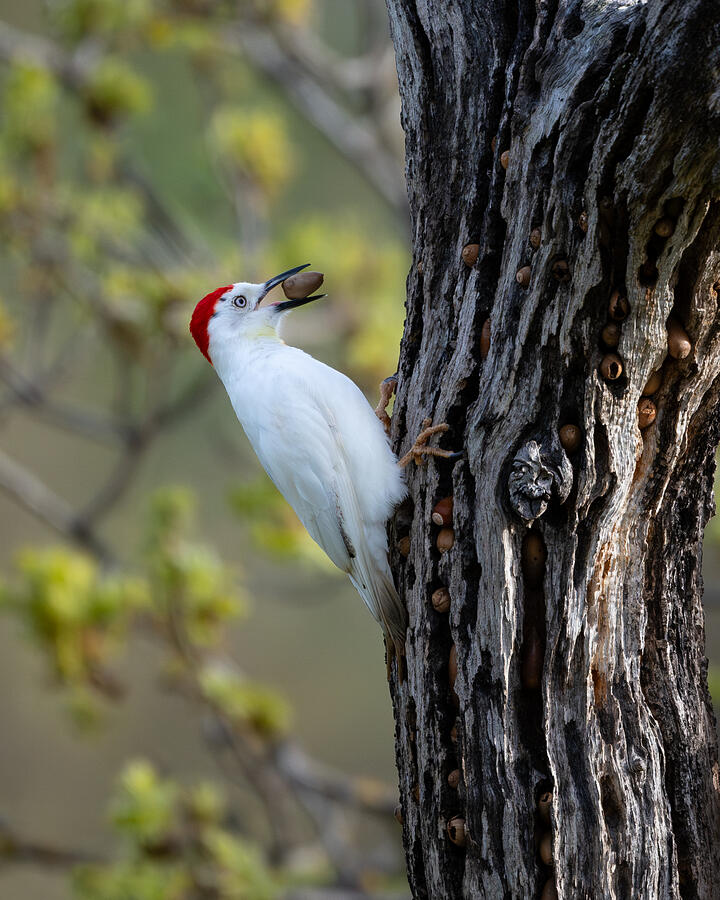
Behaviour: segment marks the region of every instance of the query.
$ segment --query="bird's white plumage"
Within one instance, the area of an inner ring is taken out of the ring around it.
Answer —
[[[251,298],[245,313],[228,304],[219,307],[208,326],[210,356],[248,438],[265,470],[294,510],[310,534],[339,568],[347,572],[372,613],[398,647],[403,643],[407,616],[394,588],[387,557],[386,521],[407,490],[382,426],[361,391],[349,378],[300,350],[286,345],[277,335],[277,325],[282,317],[272,306],[258,308],[262,293],[262,285],[236,284],[231,289]]]

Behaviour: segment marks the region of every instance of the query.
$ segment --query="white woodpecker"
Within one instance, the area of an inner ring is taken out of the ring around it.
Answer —
[[[280,339],[277,329],[287,312],[324,295],[260,305],[272,289],[307,266],[298,266],[260,284],[240,282],[214,290],[197,304],[190,325],[192,336],[223,382],[236,414],[261,464],[310,534],[338,568],[346,573],[385,633],[389,652],[403,653],[407,619],[406,609],[397,594],[389,566],[386,521],[406,492],[403,476],[382,425],[361,391],[349,378]]]

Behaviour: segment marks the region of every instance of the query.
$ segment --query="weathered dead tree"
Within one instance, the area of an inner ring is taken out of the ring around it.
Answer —
[[[402,95],[414,253],[393,425],[396,448],[404,450],[426,415],[450,425],[439,446],[467,451],[456,464],[434,459],[409,471],[411,499],[392,524],[395,543],[409,534],[409,555],[395,554],[393,566],[409,610],[406,680],[393,685],[405,847],[412,893],[419,898],[528,898],[558,894],[562,898],[712,898],[720,891],[720,792],[716,732],[707,686],[700,570],[703,529],[713,511],[714,454],[720,435],[720,6],[715,0],[585,1],[387,0]],[[440,553],[432,509],[445,496],[453,496],[451,548]],[[449,613],[438,594],[443,586],[450,592]],[[448,661],[455,646],[457,679]]]

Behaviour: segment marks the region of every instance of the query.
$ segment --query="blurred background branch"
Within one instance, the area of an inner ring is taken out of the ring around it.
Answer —
[[[216,389],[216,376],[188,341],[187,324],[195,301],[219,284],[262,277],[306,260],[327,271],[332,298],[316,319],[298,317],[293,338],[348,372],[369,391],[394,368],[403,315],[407,219],[394,62],[381,0],[339,4],[325,0],[30,0],[22,7],[0,0],[0,232],[0,435],[0,520],[6,535],[0,591],[0,656],[6,681],[24,685],[0,702],[5,730],[12,734],[0,773],[7,823],[0,824],[0,894],[31,900],[148,900],[401,897],[407,895],[394,808],[391,723],[383,679],[381,639],[256,465]],[[344,630],[357,609],[352,655],[342,648]],[[193,537],[194,491],[199,495],[202,541]],[[82,776],[69,801],[60,799],[83,758]],[[248,619],[249,583],[264,600]],[[300,616],[289,643],[281,644],[296,606]],[[335,684],[312,665],[329,666],[343,676]],[[286,697],[264,681],[277,682],[292,695],[295,715]],[[108,827],[102,827],[106,793],[110,793]],[[161,487],[182,479],[193,488]],[[69,716],[56,721],[57,701]]]
[[[387,145],[376,125],[378,111],[375,103],[363,114],[353,114],[333,96],[332,89],[350,92],[361,90],[371,92],[379,80],[387,81],[388,59],[375,56],[362,61],[356,60],[350,69],[335,64],[328,53],[310,35],[281,29],[276,35],[269,30],[242,25],[237,28],[228,45],[234,49],[238,48],[262,72],[277,83],[293,102],[298,111],[330,141],[336,149],[355,165],[359,172],[397,214],[400,226],[407,224],[407,199],[398,158]],[[390,64],[394,67],[394,56]]]
[[[80,864],[95,863],[100,862],[101,858],[82,850],[71,850],[46,844],[42,844],[27,840],[13,832],[0,816],[0,861],[39,866],[63,869],[72,868]]]

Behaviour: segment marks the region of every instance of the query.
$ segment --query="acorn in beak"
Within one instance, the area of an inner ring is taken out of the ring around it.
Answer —
[[[305,264],[284,272],[268,280],[265,284],[265,295],[277,285],[282,283],[284,292],[288,300],[276,302],[270,305],[279,313],[285,312],[325,296],[325,294],[313,294],[323,283],[324,277],[322,273],[316,272],[302,272],[310,264]]]

